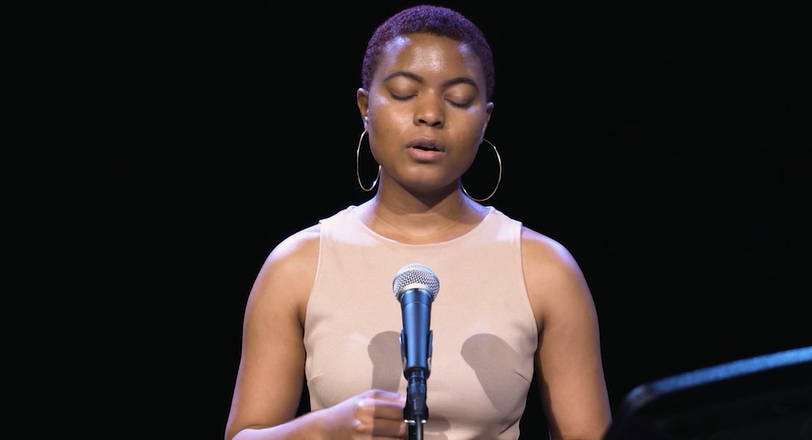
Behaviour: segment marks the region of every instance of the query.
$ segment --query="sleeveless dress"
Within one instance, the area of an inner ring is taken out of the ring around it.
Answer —
[[[520,244],[521,224],[492,207],[481,223],[468,233],[446,242],[423,245],[403,244],[378,235],[363,224],[351,206],[320,222],[321,233],[318,268],[305,319],[306,376],[312,410],[329,407],[373,387],[406,395],[407,382],[403,374],[399,337],[402,327],[401,307],[392,290],[393,278],[403,266],[413,263],[425,264],[436,273],[440,285],[437,297],[432,303],[430,327],[433,333],[431,371],[426,383],[429,419],[424,426],[425,440],[516,439],[534,369],[534,356],[538,341],[538,332],[524,282]]]

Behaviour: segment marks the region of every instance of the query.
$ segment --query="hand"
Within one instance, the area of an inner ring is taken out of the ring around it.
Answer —
[[[322,426],[326,431],[329,438],[336,440],[367,440],[371,439],[380,440],[388,439],[399,440],[403,439],[407,432],[403,416],[403,410],[405,403],[405,397],[391,392],[373,389],[348,399],[332,407],[321,410],[319,416]]]

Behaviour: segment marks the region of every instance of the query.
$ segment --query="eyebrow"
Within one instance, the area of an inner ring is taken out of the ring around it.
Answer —
[[[405,71],[397,71],[387,75],[382,82],[386,82],[391,79],[397,77],[405,77],[413,80],[424,85],[425,81],[422,77],[411,72]],[[458,84],[467,84],[473,87],[478,90],[478,86],[476,82],[469,78],[465,77],[455,77],[457,78],[452,78],[445,81],[441,84],[444,88],[452,86]]]

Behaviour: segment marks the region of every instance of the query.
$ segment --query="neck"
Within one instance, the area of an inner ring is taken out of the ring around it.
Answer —
[[[464,234],[472,229],[483,219],[487,212],[486,208],[469,199],[458,189],[443,197],[434,196],[389,197],[379,192],[372,199],[360,206],[357,211],[362,221],[372,230],[391,239],[405,243],[420,244],[446,241]]]

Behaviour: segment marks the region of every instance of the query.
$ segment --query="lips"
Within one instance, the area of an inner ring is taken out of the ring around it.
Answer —
[[[433,139],[418,139],[408,143],[407,148],[420,150],[424,151],[443,152],[444,150],[443,146],[440,143]]]
[[[411,158],[416,162],[425,164],[438,162],[444,154],[445,149],[443,145],[434,139],[426,138],[420,138],[408,143],[406,150]]]

